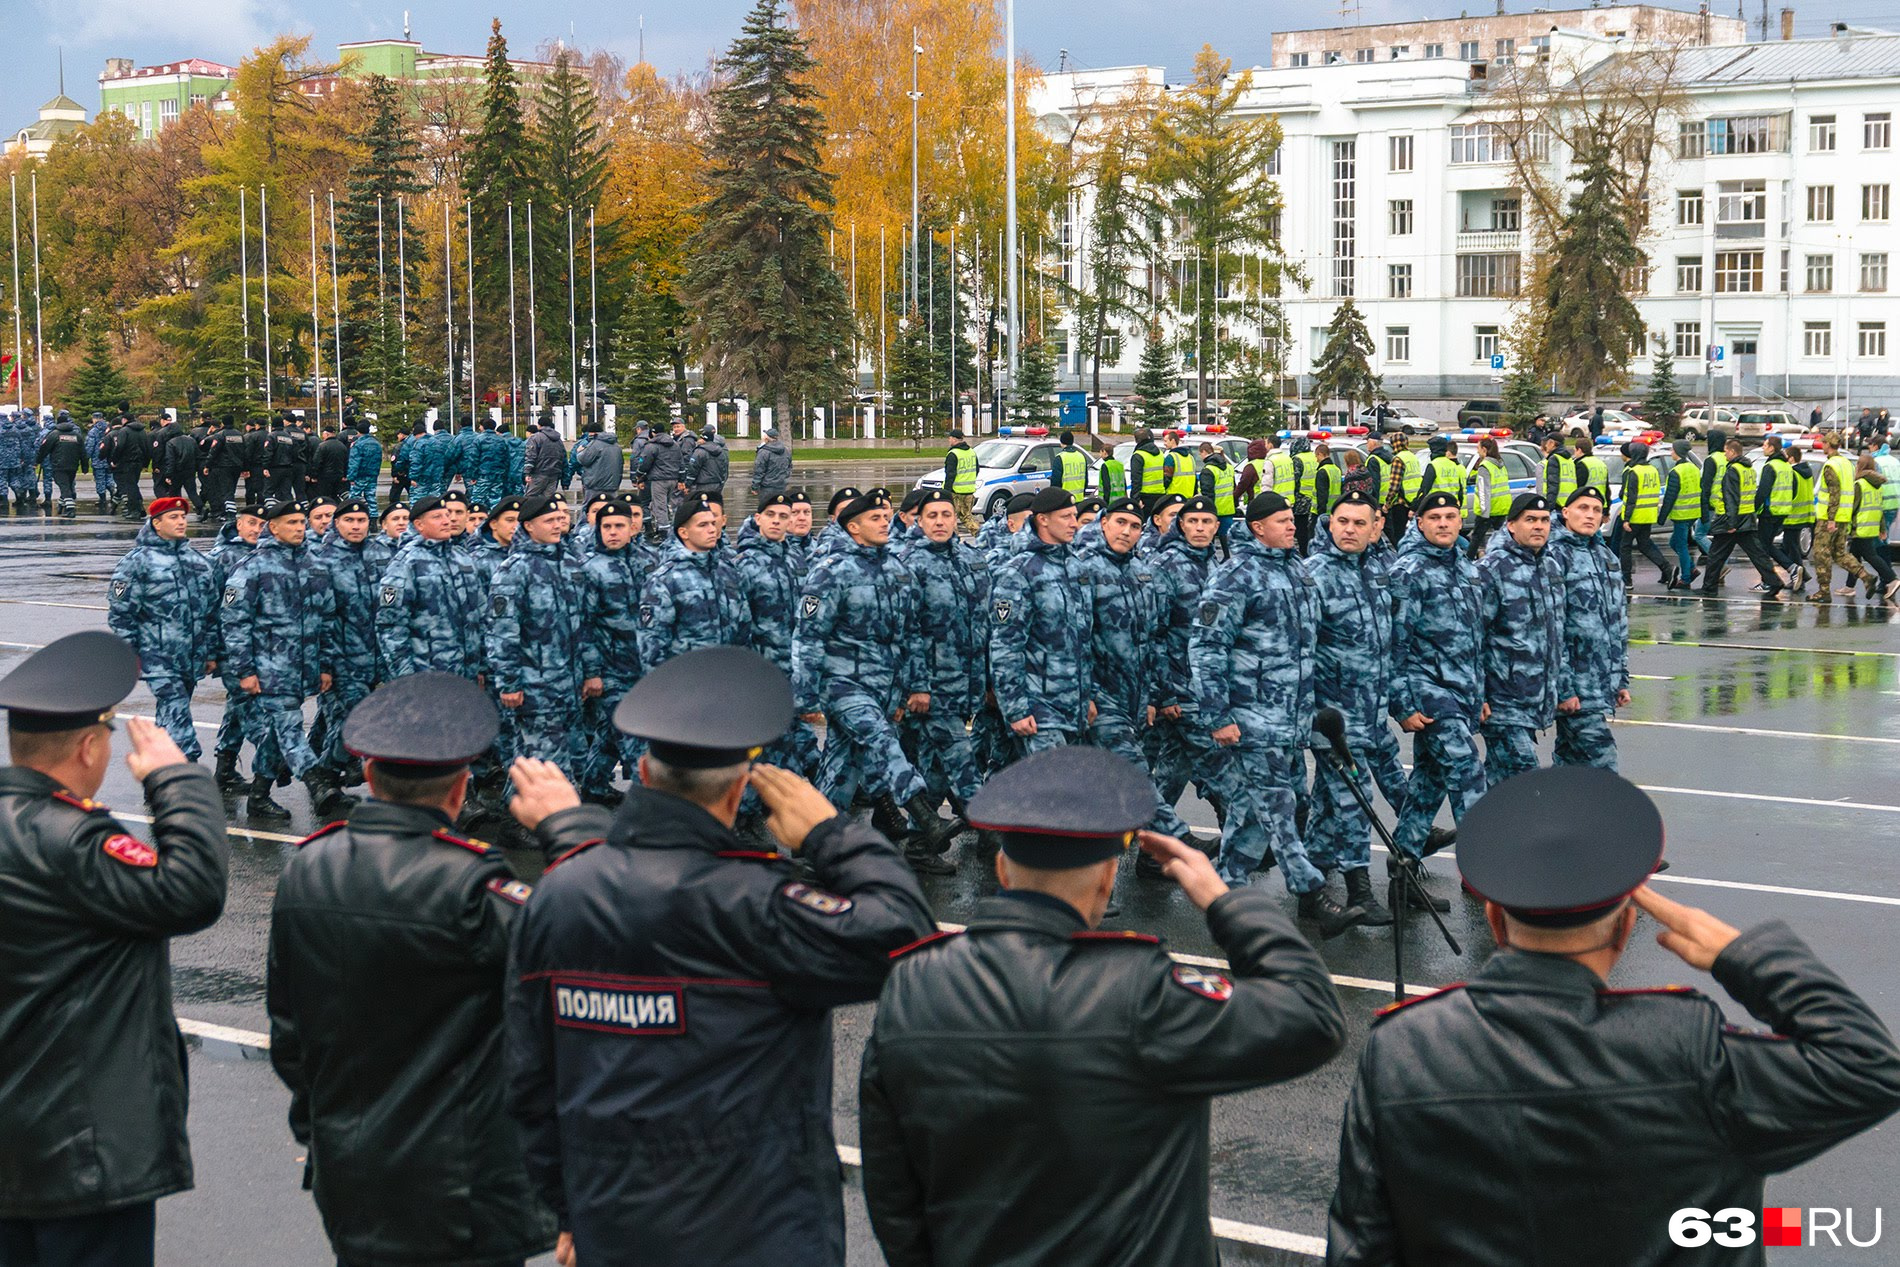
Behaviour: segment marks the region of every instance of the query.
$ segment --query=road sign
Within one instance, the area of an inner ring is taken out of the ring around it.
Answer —
[[[1710,344],[1707,349],[1707,356],[1710,363],[1719,364],[1724,362],[1726,350],[1725,345]]]
[[[1505,366],[1505,356],[1501,353],[1494,353],[1490,359],[1490,368],[1495,371],[1503,370]]]

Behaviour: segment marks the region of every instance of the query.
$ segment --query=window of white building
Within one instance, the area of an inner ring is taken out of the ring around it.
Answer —
[[[1822,294],[1831,293],[1833,289],[1834,267],[1834,257],[1830,254],[1808,254],[1805,259],[1805,289],[1807,293]]]
[[[1716,293],[1757,293],[1763,290],[1763,251],[1716,252],[1714,262],[1715,267],[1714,288]]]
[[[1487,364],[1500,350],[1499,329],[1494,325],[1483,325],[1474,327],[1474,360]]]
[[[1457,257],[1457,296],[1462,297],[1510,297],[1518,294],[1520,275],[1520,256],[1515,252],[1505,253],[1461,255]]]
[[[1389,137],[1389,172],[1410,172],[1414,170],[1414,137],[1408,133]]]
[[[1413,199],[1394,199],[1389,201],[1389,232],[1395,236],[1410,235],[1413,231],[1414,220]]]
[[[1703,286],[1703,259],[1699,256],[1678,256],[1676,262],[1676,288],[1678,293],[1687,294],[1701,293]]]
[[[1861,219],[1866,222],[1884,222],[1890,220],[1890,184],[1868,184],[1861,187]]]
[[[1863,117],[1863,146],[1864,150],[1883,151],[1891,148],[1892,127],[1891,122],[1891,112],[1866,113]]]
[[[1831,114],[1809,116],[1809,149],[1814,152],[1830,152],[1835,150],[1837,142],[1836,125],[1836,116]]]
[[[1442,58],[1444,55],[1444,45],[1441,43],[1429,43],[1424,46],[1424,57],[1429,59]]]
[[[1459,48],[1459,56],[1462,60],[1473,61],[1480,57],[1480,44],[1477,40],[1460,41]]]
[[[1376,57],[1376,50],[1371,48],[1362,48],[1354,51],[1354,63],[1364,64],[1373,62]]]
[[[1766,219],[1766,182],[1762,180],[1723,182],[1718,186],[1718,224],[1741,224],[1764,223]]]
[[[1675,322],[1673,333],[1673,344],[1674,356],[1679,359],[1699,359],[1703,354],[1702,328],[1700,322]]]
[[[1859,322],[1858,327],[1858,355],[1862,357],[1885,357],[1887,352],[1886,322]]]
[[[1703,191],[1697,190],[1677,190],[1677,221],[1679,226],[1701,226],[1704,222],[1704,208]]]
[[[1808,186],[1806,190],[1807,220],[1812,223],[1833,222],[1835,214],[1835,194],[1834,187],[1830,185]]]
[[[1882,293],[1888,290],[1888,254],[1884,252],[1870,252],[1860,254],[1859,265],[1860,274],[1859,289],[1865,293]]]
[[[1410,332],[1407,326],[1393,326],[1386,329],[1386,361],[1397,363],[1405,363],[1410,361]]]
[[[1289,60],[1289,66],[1296,68],[1303,68],[1309,66],[1310,55],[1305,52],[1298,52],[1290,55]]]
[[[1803,328],[1803,355],[1808,358],[1825,358],[1831,356],[1831,322],[1805,322]]]
[[[1388,265],[1389,297],[1396,299],[1411,298],[1413,291],[1413,266],[1409,263]]]

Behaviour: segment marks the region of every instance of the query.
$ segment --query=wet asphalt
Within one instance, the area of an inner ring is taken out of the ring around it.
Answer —
[[[1672,870],[1658,881],[1670,897],[1703,906],[1737,927],[1782,917],[1893,1024],[1900,1022],[1900,975],[1892,971],[1900,933],[1900,871],[1892,857],[1900,826],[1900,648],[1892,608],[1838,597],[1830,604],[1764,602],[1734,570],[1719,599],[1668,595],[1642,564],[1630,608],[1633,701],[1615,727],[1623,772],[1653,793],[1665,817]],[[329,1262],[315,1213],[297,1186],[302,1164],[282,1122],[287,1099],[258,1053],[210,1040],[193,1054],[193,1141],[199,1189],[161,1204],[161,1262]],[[1339,1117],[1367,1024],[1392,995],[1391,930],[1355,930],[1321,946],[1350,1019],[1349,1049],[1328,1066],[1292,1084],[1223,1099],[1214,1106],[1213,1211],[1221,1217],[1322,1237],[1333,1182]],[[295,816],[290,828],[252,832],[233,822],[230,900],[216,927],[172,945],[178,1014],[188,1019],[262,1033],[267,918],[276,877],[295,838],[317,826],[299,786],[277,793]],[[104,626],[106,581],[133,528],[93,514],[69,524],[18,515],[0,519],[0,673],[61,634]],[[1769,1183],[1770,1204],[1870,1208],[1888,1199],[1900,1160],[1900,1127],[1890,1122]],[[1454,957],[1431,925],[1411,920],[1405,938],[1408,982],[1436,986],[1465,978],[1493,949],[1479,906],[1457,890],[1455,855],[1432,859],[1433,887],[1454,901],[1448,924],[1465,951]],[[1223,958],[1198,913],[1168,884],[1125,876],[1118,925],[1158,933],[1176,953]],[[843,1008],[835,1018],[836,1125],[840,1143],[856,1143],[855,1073],[872,1007]],[[1691,984],[1723,997],[1711,980],[1679,963],[1640,930],[1612,985]],[[961,922],[992,883],[965,836],[957,875],[925,882],[940,921]],[[814,499],[845,483],[907,482],[932,464],[878,462],[800,468]],[[137,823],[140,790],[118,765],[99,796]],[[224,701],[217,682],[200,683],[193,709],[208,742]],[[852,1208],[853,1264],[881,1262],[856,1204]],[[1190,798],[1182,810],[1193,825],[1212,828],[1212,811]],[[1290,906],[1277,872],[1255,877]],[[149,713],[151,702],[141,686],[124,708]],[[1841,1262],[1880,1261],[1880,1253],[1842,1254]],[[739,478],[733,518],[749,508]],[[1802,1262],[1830,1262],[1825,1250],[1807,1250]]]

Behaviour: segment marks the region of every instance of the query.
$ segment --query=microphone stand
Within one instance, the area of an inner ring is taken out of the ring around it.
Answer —
[[[1327,762],[1340,775],[1387,849],[1391,858],[1401,864],[1393,872],[1395,879],[1392,892],[1394,983],[1394,1001],[1403,1002],[1406,998],[1404,980],[1404,934],[1407,899],[1416,893],[1420,906],[1429,914],[1453,954],[1462,956],[1462,948],[1449,929],[1398,848],[1392,835],[1374,809],[1367,794],[1360,785],[1356,763],[1351,761],[1349,748],[1344,759],[1329,746],[1314,748],[1319,759]]]

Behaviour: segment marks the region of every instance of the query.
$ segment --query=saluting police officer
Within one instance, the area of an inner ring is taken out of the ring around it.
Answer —
[[[580,802],[561,774],[541,761],[516,761],[513,812],[554,857],[517,927],[508,1015],[512,1111],[525,1128],[530,1175],[569,1231],[581,1265],[637,1261],[644,1267],[837,1267],[845,1259],[841,1179],[832,1131],[831,1007],[875,998],[893,951],[933,931],[931,914],[900,852],[874,830],[838,812],[804,779],[753,761],[793,720],[792,691],[783,673],[750,649],[719,647],[685,653],[655,668],[621,700],[614,723],[649,744],[635,785],[615,813]],[[803,857],[811,878],[802,880],[775,852],[747,851],[732,828],[748,785],[760,793],[773,837]]]
[[[472,1267],[518,1263],[555,1245],[555,1221],[528,1184],[519,1130],[503,1109],[503,1012],[509,932],[530,889],[514,878],[500,852],[453,831],[468,789],[470,761],[494,742],[500,722],[484,688],[457,675],[427,671],[382,685],[347,716],[341,742],[363,761],[372,797],[298,846],[279,879],[272,910],[267,996],[273,1066],[292,1093],[290,1131],[308,1151],[306,1177],[341,1265],[395,1262]]]
[[[1671,1249],[1671,1215],[1692,1208],[1726,1216],[1763,1210],[1764,1175],[1792,1169],[1900,1108],[1900,1050],[1875,1014],[1778,919],[1742,932],[1645,887],[1663,855],[1663,820],[1644,793],[1609,770],[1567,766],[1520,774],[1487,793],[1462,819],[1458,859],[1467,886],[1480,897],[1500,951],[1468,983],[1388,1008],[1371,1030],[1346,1112],[1329,1236],[1328,1267],[1456,1263],[1620,1264],[1661,1263],[1762,1264],[1761,1246]],[[1733,1028],[1716,1002],[1690,987],[1611,990],[1606,981],[1634,932],[1638,909],[1657,920],[1659,944],[1714,979],[1767,1030]]]
[[[193,1187],[186,1121],[185,1047],[172,1011],[168,939],[202,930],[219,918],[226,896],[228,845],[220,797],[211,772],[189,761],[162,728],[142,718],[129,718],[127,768],[142,785],[155,820],[151,844],[127,833],[106,808],[93,801],[111,763],[113,710],[138,679],[138,657],[129,645],[109,632],[89,631],[62,638],[31,655],[0,682],[12,764],[0,770],[0,891],[6,894],[0,929],[0,1098],[0,1267],[152,1267],[156,1199]]]
[[[1207,1267],[1219,1262],[1209,1222],[1209,1099],[1299,1076],[1330,1060],[1344,1042],[1345,1022],[1325,965],[1263,890],[1229,890],[1204,854],[1173,838],[1141,831],[1140,846],[1207,916],[1209,933],[1233,964],[1227,973],[1175,963],[1152,935],[1098,931],[1132,830],[1153,817],[1153,793],[1144,770],[1104,749],[1075,746],[1036,753],[999,774],[970,803],[973,824],[1002,833],[995,871],[1004,891],[981,901],[964,934],[939,933],[901,954],[880,1000],[860,1079],[865,1196],[875,1231],[891,1267],[981,1267],[1002,1263],[1144,1264]]]

